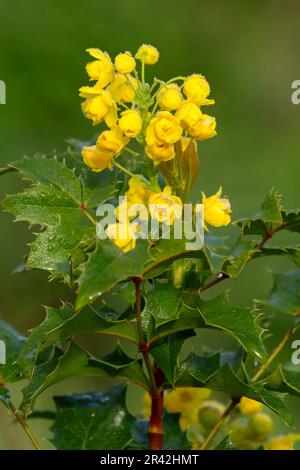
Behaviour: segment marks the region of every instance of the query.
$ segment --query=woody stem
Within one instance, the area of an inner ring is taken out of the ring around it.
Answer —
[[[141,306],[141,286],[142,278],[134,277],[133,281],[135,285],[136,295],[135,312],[139,342],[139,349],[142,354],[149,377],[150,386],[151,408],[151,415],[148,430],[148,444],[150,450],[158,450],[162,449],[163,443],[163,396],[162,379],[160,371],[155,366],[152,362],[149,353],[149,346],[145,341],[142,327]]]

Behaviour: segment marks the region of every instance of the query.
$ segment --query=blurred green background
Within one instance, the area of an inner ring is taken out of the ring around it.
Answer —
[[[201,170],[197,190],[212,193],[222,184],[226,195],[230,195],[234,217],[245,216],[255,212],[267,192],[274,186],[284,194],[286,206],[292,208],[299,203],[299,128],[300,106],[291,104],[291,83],[300,77],[299,47],[300,31],[299,27],[300,5],[296,0],[252,0],[242,2],[219,0],[208,2],[197,0],[185,0],[181,2],[172,0],[116,0],[54,1],[50,2],[12,0],[1,3],[0,54],[0,79],[7,83],[7,105],[0,105],[1,150],[0,165],[37,152],[46,153],[56,149],[64,149],[66,138],[75,137],[86,140],[92,136],[93,128],[81,113],[77,88],[88,82],[84,67],[88,59],[84,49],[97,46],[114,56],[120,51],[128,50],[135,51],[143,42],[155,45],[161,54],[159,63],[150,69],[149,76],[163,79],[195,72],[204,74],[210,82],[216,105],[208,110],[218,118],[218,137],[200,144]],[[34,272],[19,276],[11,276],[11,272],[20,261],[31,238],[24,224],[12,224],[12,216],[0,212],[0,255],[0,318],[8,321],[24,332],[44,318],[42,305],[58,305],[61,299],[71,298],[65,287],[57,283],[48,284],[46,274]],[[253,298],[264,298],[271,286],[270,269],[277,271],[292,268],[287,260],[269,259],[256,261],[248,266],[239,280],[232,285],[232,299],[240,305],[250,305]],[[0,409],[0,448],[30,448],[28,442]],[[56,388],[55,393],[101,387],[107,383],[86,381],[68,381]],[[13,174],[0,177],[0,197],[19,189],[23,184]],[[96,352],[102,351],[106,344],[103,340],[92,338],[93,347]],[[33,423],[38,433],[42,435],[45,423]],[[42,405],[51,406],[50,392],[44,399]],[[278,322],[278,339],[282,334],[285,326]],[[296,240],[290,236],[285,239],[291,243]],[[296,403],[290,399],[291,407]]]

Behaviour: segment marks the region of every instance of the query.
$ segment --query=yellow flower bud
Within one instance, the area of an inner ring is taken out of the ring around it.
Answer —
[[[180,106],[176,112],[175,116],[179,121],[184,130],[185,129],[195,126],[201,119],[203,115],[199,107],[194,103],[188,101],[184,101]]]
[[[204,114],[203,114],[200,120],[197,121],[194,126],[188,127],[188,131],[190,135],[198,140],[205,140],[213,137],[218,134],[217,133],[215,129],[216,127],[216,120],[214,117]]]
[[[272,438],[265,444],[264,445],[265,449],[270,450],[292,450],[294,449],[293,445],[295,442],[300,440],[300,434],[286,434],[288,435],[277,436]]]
[[[182,95],[178,86],[178,85],[174,84],[170,84],[163,87],[159,93],[158,92],[157,100],[160,107],[165,110],[170,111],[178,109],[180,107],[182,100]]]
[[[99,149],[95,146],[86,146],[82,148],[82,153],[83,159],[86,165],[91,168],[95,172],[100,172],[106,168],[111,169],[113,164],[113,154],[112,152]]]
[[[166,143],[167,144],[172,144],[180,140],[182,133],[182,129],[179,122],[177,118],[167,111],[162,111],[157,114],[157,116],[151,120],[146,132],[146,139],[147,145],[160,144]]]
[[[108,225],[106,231],[107,235],[113,242],[117,246],[125,252],[127,252],[135,248],[136,244],[136,240],[134,231],[130,223],[120,223],[112,224]]]
[[[172,225],[174,221],[174,218],[179,218],[181,217],[183,205],[181,200],[179,197],[172,195],[171,188],[167,185],[161,193],[152,193],[149,198],[149,206],[150,212],[152,217],[156,218],[160,222],[165,222],[170,225]]]
[[[228,198],[221,198],[222,190],[221,186],[217,192],[217,193],[207,198],[203,192],[202,195],[202,203],[204,207],[204,218],[205,222],[213,226],[218,227],[225,226],[231,223],[231,219],[230,215],[231,211],[230,203]]]
[[[142,129],[142,120],[141,115],[139,111],[134,109],[132,110],[127,110],[123,112],[120,119],[119,120],[118,124],[124,135],[131,138],[136,136],[139,135]]]
[[[87,64],[86,69],[89,76],[91,80],[98,80],[98,85],[102,88],[106,87],[110,83],[111,83],[114,77],[114,71],[112,62],[109,55],[107,53],[95,48],[91,48],[86,50],[92,57],[98,59]]]
[[[201,405],[198,412],[198,418],[200,426],[205,430],[209,430],[213,428],[223,414],[225,410],[225,406],[221,403],[215,400],[205,400]]]
[[[239,406],[240,410],[242,414],[247,415],[255,414],[260,412],[262,408],[262,404],[259,402],[246,397],[242,397]]]
[[[135,96],[135,92],[138,87],[138,83],[136,79],[131,76],[126,77],[121,74],[116,74],[114,80],[108,88],[108,90],[111,94],[114,99],[117,103],[121,103],[132,102]]]
[[[271,417],[267,414],[263,413],[258,413],[251,416],[249,423],[252,438],[255,440],[259,441],[260,440],[264,440],[267,436],[272,430],[273,426],[273,422]]]
[[[99,90],[96,86],[91,89],[91,87],[81,87],[80,92],[81,96],[91,96],[82,103],[82,109],[84,114],[87,118],[92,120],[94,124],[100,124],[104,119],[109,127],[116,123],[117,115],[116,105],[111,95],[108,91],[104,90]]]
[[[126,144],[126,140],[125,140],[121,131],[118,127],[113,127],[112,129],[104,131],[101,133],[97,140],[96,145],[98,149],[113,152],[114,155],[118,155]]]
[[[154,164],[157,165],[162,162],[164,161],[168,161],[174,158],[175,154],[174,144],[158,144],[154,143],[154,144],[146,146],[145,150],[148,157],[153,160]]]
[[[156,64],[159,58],[159,53],[157,49],[153,46],[144,44],[145,45],[140,46],[135,56],[135,58],[140,60],[140,61],[144,60],[144,63],[150,65]]]
[[[135,59],[132,56],[130,52],[124,52],[126,53],[121,53],[116,56],[115,61],[115,68],[117,72],[124,74],[128,74],[132,72],[135,69],[136,65]]]
[[[214,104],[214,100],[208,100],[207,98],[210,93],[210,87],[207,81],[204,76],[198,74],[194,74],[188,77],[187,77],[184,83],[183,91],[188,100],[198,105],[203,105]]]

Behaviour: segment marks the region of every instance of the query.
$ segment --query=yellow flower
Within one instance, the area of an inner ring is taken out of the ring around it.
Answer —
[[[136,136],[139,135],[142,129],[142,120],[140,112],[137,110],[133,109],[131,110],[127,110],[123,112],[120,119],[119,120],[118,124],[124,135],[131,138]]]
[[[80,96],[87,98],[82,104],[82,109],[84,114],[87,118],[92,120],[94,125],[101,123],[104,120],[109,127],[116,124],[117,120],[117,110],[116,105],[111,95],[108,91],[99,89],[96,85],[95,87],[82,87],[80,90]]]
[[[203,114],[200,120],[195,123],[194,126],[188,127],[188,131],[190,135],[198,140],[205,140],[213,137],[218,134],[217,133],[215,129],[216,127],[216,119],[213,117],[206,114]]]
[[[255,414],[260,412],[262,408],[262,404],[261,403],[246,397],[242,397],[239,406],[240,410],[242,414],[247,415]]]
[[[277,436],[273,438],[272,438],[263,446],[268,450],[294,450],[293,443],[300,440],[300,434],[286,434],[288,435]]]
[[[183,90],[184,94],[189,100],[189,101],[193,102],[198,105],[203,105],[214,104],[214,100],[208,100],[207,98],[210,93],[210,87],[207,81],[204,76],[198,74],[194,74],[188,77],[187,77],[184,83]]]
[[[117,103],[121,103],[132,102],[135,96],[135,92],[138,87],[138,83],[136,79],[131,76],[127,77],[121,74],[116,74],[114,80],[108,88],[108,90]]]
[[[117,246],[125,252],[127,252],[135,248],[136,244],[136,240],[134,231],[130,223],[120,223],[112,224],[108,225],[106,231],[107,235],[113,242]]]
[[[170,413],[182,413],[186,408],[193,407],[200,404],[205,400],[211,396],[211,392],[209,389],[203,388],[181,387],[183,388],[177,388],[165,394],[165,406],[166,410]]]
[[[205,400],[201,405],[198,411],[198,419],[201,429],[206,431],[212,429],[216,424],[224,413],[225,411],[225,406],[221,403],[215,400]]]
[[[179,122],[177,118],[167,111],[162,111],[157,114],[157,116],[151,120],[149,125],[146,131],[146,139],[147,145],[160,144],[166,143],[167,144],[172,144],[180,140],[182,133],[182,129]]]
[[[95,172],[100,172],[106,168],[111,169],[113,164],[113,154],[112,152],[99,149],[95,146],[86,146],[82,148],[82,153],[83,159],[86,165],[91,168]]]
[[[125,193],[125,197],[127,198],[126,202],[122,202],[116,209],[116,215],[117,219],[121,222],[128,219],[132,219],[136,217],[136,211],[138,211],[138,205],[142,206],[141,207],[141,212],[139,212],[139,217],[143,219],[143,214],[148,217],[148,212],[145,206],[148,202],[149,197],[152,191],[146,187],[146,183],[142,176],[135,176],[130,178],[128,182],[129,188]],[[135,206],[135,211],[130,210],[134,204]]]
[[[151,192],[150,190],[146,188],[145,184],[143,181],[143,177],[135,176],[130,178],[128,182],[129,188],[125,195],[127,197],[127,201],[131,203],[132,204],[142,204],[147,202]]]
[[[104,52],[99,49],[95,48],[91,48],[86,50],[91,56],[98,59],[87,64],[86,69],[89,76],[91,80],[98,80],[98,85],[102,88],[106,87],[110,83],[112,82],[114,75],[114,71],[112,62],[109,55],[105,52]]]
[[[170,225],[172,225],[174,221],[174,218],[179,218],[181,217],[183,205],[181,200],[179,197],[172,195],[171,187],[167,185],[161,193],[152,193],[149,198],[149,206],[150,212],[152,217],[156,218],[160,222],[165,222]]]
[[[192,424],[198,423],[198,410],[201,405],[203,401],[210,397],[211,393],[210,389],[200,388],[195,388],[186,387],[182,388],[177,388],[174,390],[165,394],[165,406],[166,410],[170,413],[180,413],[180,419],[179,423],[182,430],[185,430]]]
[[[157,49],[153,46],[144,44],[145,45],[140,46],[135,56],[135,58],[139,59],[140,61],[144,60],[144,63],[150,65],[156,64],[159,58],[159,53]]]
[[[202,203],[204,207],[204,218],[205,222],[213,226],[218,227],[224,226],[228,225],[231,221],[230,212],[231,214],[231,208],[230,203],[228,198],[221,198],[222,190],[221,186],[217,192],[217,193],[207,198],[203,192],[202,195]]]
[[[118,155],[126,144],[128,140],[125,140],[121,131],[118,127],[114,127],[109,130],[103,131],[98,138],[96,145],[99,150],[109,151],[113,153],[114,155]]]
[[[135,69],[136,65],[135,59],[132,56],[130,52],[124,52],[126,53],[121,53],[116,56],[115,61],[115,68],[117,72],[124,74],[128,74],[132,72]]]
[[[175,151],[174,146],[173,144],[153,144],[151,145],[147,145],[145,149],[146,153],[149,158],[153,160],[154,164],[157,165],[163,161],[167,161],[173,159],[175,155]]]
[[[178,109],[180,107],[182,100],[182,96],[179,88],[178,85],[174,84],[170,84],[163,87],[158,94],[157,99],[159,106],[163,109],[170,111]]]
[[[185,129],[195,126],[201,119],[203,115],[199,107],[194,103],[188,101],[184,101],[181,105],[176,112],[175,116],[179,121],[184,130]]]

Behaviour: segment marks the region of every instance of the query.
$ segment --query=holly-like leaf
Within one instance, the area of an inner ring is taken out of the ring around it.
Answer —
[[[276,413],[288,424],[292,424],[292,418],[288,412],[283,402],[284,394],[267,390],[260,384],[250,384],[239,378],[228,363],[221,364],[221,355],[216,355],[205,357],[199,357],[193,354],[185,361],[180,366],[177,373],[176,386],[192,386],[205,387],[228,394],[232,398],[245,396],[254,400],[260,401]]]
[[[22,343],[22,350],[19,350],[19,356],[17,361],[25,376],[31,379],[32,377],[38,354],[41,351],[51,344],[45,340],[46,334],[53,329],[64,322],[73,315],[73,310],[68,304],[64,304],[61,308],[46,307],[46,319],[39,325],[31,330],[31,334],[25,343]]]
[[[72,341],[64,354],[58,352],[47,362],[36,368],[36,370],[31,382],[23,391],[23,402],[21,406],[22,410],[27,416],[39,395],[51,386],[72,377],[77,376],[116,377],[127,380],[139,385],[148,391],[148,381],[138,361],[127,356],[119,346],[111,353],[100,359],[95,358],[80,346]]]
[[[257,258],[267,256],[285,256],[292,260],[299,268],[300,266],[300,247],[299,245],[297,246],[277,247],[271,246],[273,247],[263,247],[255,254],[255,258]]]
[[[58,450],[117,450],[124,449],[131,439],[131,428],[134,422],[134,418],[128,413],[125,403],[126,386],[118,386],[103,392],[67,395],[54,398],[57,408],[57,413],[56,420],[52,428],[54,435],[52,442]]]
[[[61,219],[67,220],[70,223],[77,223],[83,216],[76,201],[75,201],[67,194],[55,187],[38,184],[38,185],[27,189],[20,193],[7,196],[3,204],[6,209],[15,215],[17,221],[26,221],[32,224],[38,224],[42,226],[47,226],[55,224]]]
[[[182,301],[181,295],[179,290],[175,288],[172,284],[168,283],[163,283],[155,282],[153,288],[147,295],[145,299],[146,303],[142,315],[144,323],[148,321],[147,320],[151,315],[154,318],[156,327],[174,320],[178,317]]]
[[[156,342],[150,350],[151,354],[155,360],[156,366],[160,368],[164,374],[166,380],[172,387],[175,383],[175,372],[178,365],[178,356],[182,348],[185,341],[189,338],[195,335],[194,330],[187,330],[169,335],[168,337]]]
[[[6,322],[0,320],[0,339],[1,343],[0,347],[2,348],[5,361],[5,364],[0,364],[0,384],[6,384],[14,382],[19,380],[23,377],[20,368],[15,363],[16,360],[23,347],[26,338],[22,335]]]
[[[292,315],[296,315],[300,313],[300,269],[294,269],[296,270],[273,274],[273,286],[270,295],[266,301],[257,301],[259,305],[262,305],[274,311],[278,311],[278,312]]]
[[[57,324],[53,326],[49,325],[44,335],[44,340],[43,347],[56,343],[62,339],[68,337],[70,337],[78,333],[82,334],[93,333],[99,333],[127,340],[137,345],[139,342],[135,320],[127,320],[129,319],[114,321],[109,319],[108,315],[103,316],[88,306],[77,314],[72,311],[70,317],[63,319]]]
[[[282,210],[281,195],[277,193],[273,188],[270,193],[266,197],[263,203],[262,203],[260,211],[252,216],[245,218],[240,219],[234,222],[242,229],[245,234],[258,234],[263,235],[267,230],[271,230],[275,229],[281,225],[283,221],[282,218]]]
[[[179,315],[178,319],[165,323],[157,328],[155,328],[155,323],[153,318],[152,321],[146,322],[143,321],[143,325],[150,345],[154,344],[158,341],[167,336],[173,334],[177,332],[181,332],[198,328],[203,328],[205,325],[203,319],[199,313],[198,309],[185,305],[183,305]]]
[[[170,414],[165,411],[163,418],[164,431],[164,435],[163,450],[189,450],[191,447],[186,437],[186,433],[181,430],[179,424],[179,414]],[[132,448],[144,449],[148,449],[148,439],[147,430],[149,422],[148,420],[141,419],[137,420],[132,428],[133,443],[131,443]]]
[[[283,222],[283,228],[289,231],[294,232],[300,232],[300,209],[295,209],[297,210],[285,210],[282,212]]]
[[[262,361],[266,359],[266,353],[261,339],[264,331],[258,324],[258,322],[260,315],[246,308],[242,308],[232,305],[228,297],[228,293],[225,293],[209,301],[204,301],[199,298],[198,309],[206,325],[207,326],[223,330],[233,336],[243,347],[246,351],[253,354]]]

